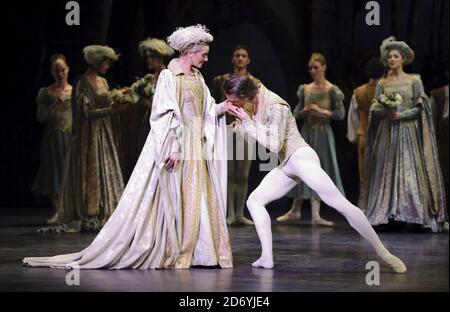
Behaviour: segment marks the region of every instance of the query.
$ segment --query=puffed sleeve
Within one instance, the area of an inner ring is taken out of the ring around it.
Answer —
[[[51,99],[46,88],[41,88],[38,93],[36,100],[37,104],[36,119],[41,123],[45,123],[49,121],[52,116],[52,113],[49,107],[52,103],[50,103]]]
[[[331,102],[332,106],[331,111],[332,114],[330,118],[332,120],[343,120],[345,116],[345,108],[343,102],[345,97],[343,93],[337,86],[333,86],[330,91]]]
[[[305,105],[304,100],[304,84],[300,85],[297,91],[298,102],[293,112],[293,114],[294,118],[298,119],[302,119],[305,117],[301,115],[301,111],[303,110]]]

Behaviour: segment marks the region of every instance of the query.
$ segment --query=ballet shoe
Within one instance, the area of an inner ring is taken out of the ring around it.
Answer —
[[[290,210],[290,211],[283,215],[277,218],[276,217],[276,221],[281,223],[298,220],[301,218],[301,213],[299,212]]]
[[[245,225],[251,226],[254,225],[253,221],[249,220],[251,219],[246,219],[248,218],[241,216],[243,217],[238,217],[235,222],[236,224]]]
[[[335,223],[331,221],[328,221],[319,217],[320,218],[315,218],[311,220],[311,224],[314,226],[324,226],[331,227],[335,225]]]
[[[252,267],[259,268],[269,269],[273,269],[273,260],[268,260],[264,259],[261,257],[256,261],[252,263]]]
[[[402,274],[406,272],[407,270],[407,268],[403,261],[399,258],[391,254],[390,254],[387,256],[383,257],[383,259],[386,263],[388,265],[392,268],[395,273]]]

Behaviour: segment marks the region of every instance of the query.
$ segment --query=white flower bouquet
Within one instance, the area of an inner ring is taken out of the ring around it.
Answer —
[[[155,92],[155,85],[152,81],[152,78],[149,74],[133,83],[130,88],[130,92],[136,97],[151,100]]]
[[[399,107],[402,103],[403,99],[401,95],[399,93],[395,92],[391,93],[385,94],[381,94],[378,100],[380,104],[389,109],[395,109]]]

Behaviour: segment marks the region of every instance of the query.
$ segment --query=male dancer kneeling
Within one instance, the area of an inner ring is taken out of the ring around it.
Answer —
[[[253,219],[262,247],[261,257],[251,265],[269,269],[273,268],[271,221],[270,217],[265,207],[269,203],[282,197],[297,184],[299,178],[303,180],[309,187],[315,191],[326,204],[340,212],[348,221],[375,249],[378,255],[397,273],[404,273],[407,269],[404,263],[397,257],[391,254],[384,246],[361,210],[352,204],[342,195],[329,177],[321,168],[319,159],[315,151],[304,141],[299,132],[294,118],[287,102],[261,84],[256,85],[251,79],[246,76],[233,75],[224,81],[223,88],[229,102],[229,112],[236,116],[241,122],[237,125],[239,133],[248,135],[278,155],[280,161],[280,165],[268,173],[257,188],[250,195],[247,201],[247,206]],[[254,105],[253,116],[249,115],[242,107],[249,102]]]

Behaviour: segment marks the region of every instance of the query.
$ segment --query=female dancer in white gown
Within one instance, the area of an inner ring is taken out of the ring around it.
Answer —
[[[327,174],[322,170],[318,156],[315,152],[303,139],[298,131],[295,120],[287,103],[277,95],[266,88],[262,84],[256,85],[252,80],[245,76],[230,76],[224,83],[224,90],[229,102],[234,105],[227,110],[237,117],[241,122],[237,129],[240,133],[248,135],[278,155],[281,164],[266,175],[260,184],[250,195],[247,201],[247,205],[254,222],[262,247],[262,255],[252,266],[273,269],[271,219],[265,207],[271,202],[282,197],[298,183],[298,179],[303,180],[309,187],[315,191],[326,204],[338,210],[359,233],[370,242],[379,256],[397,273],[406,273],[406,266],[399,258],[391,254],[383,245],[378,236],[369,223],[363,212],[358,208],[350,203],[339,191]],[[249,102],[254,105],[254,116],[250,116],[242,107]]]
[[[99,268],[122,269],[188,268],[193,265],[232,267],[232,256],[226,222],[226,196],[227,172],[225,119],[224,114],[228,106],[226,102],[216,105],[199,71],[193,67],[200,68],[208,60],[209,44],[213,38],[204,26],[198,25],[178,29],[167,39],[170,46],[180,52],[180,58],[172,60],[167,69],[160,73],[154,96],[150,122],[151,130],[138,161],[116,209],[90,246],[78,253],[47,257],[24,258],[25,265],[61,268],[95,269]]]

